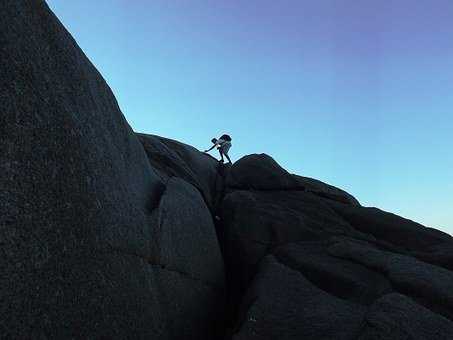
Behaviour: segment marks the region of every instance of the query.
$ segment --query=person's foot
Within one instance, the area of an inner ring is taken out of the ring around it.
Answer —
[[[222,159],[218,161],[221,163],[224,163],[224,160]]]

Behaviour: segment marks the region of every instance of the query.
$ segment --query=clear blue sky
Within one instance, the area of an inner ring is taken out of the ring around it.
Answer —
[[[453,0],[369,0],[361,1],[247,0],[192,1],[146,0],[47,0],[50,5],[111,86],[128,121],[135,130],[174,138],[203,149],[207,147],[211,138],[227,131],[233,138],[232,158],[236,159],[248,153],[268,153],[291,172],[320,179],[345,189],[355,196],[365,205],[375,206],[453,234]]]

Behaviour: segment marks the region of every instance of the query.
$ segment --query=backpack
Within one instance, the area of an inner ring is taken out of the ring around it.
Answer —
[[[221,136],[220,139],[230,142],[232,141],[230,140],[232,140],[230,136],[226,134],[225,134]]]

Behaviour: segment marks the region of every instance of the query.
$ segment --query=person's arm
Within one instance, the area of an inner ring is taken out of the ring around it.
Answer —
[[[215,144],[210,148],[204,151],[204,152],[208,152],[215,148],[217,144],[218,143]]]

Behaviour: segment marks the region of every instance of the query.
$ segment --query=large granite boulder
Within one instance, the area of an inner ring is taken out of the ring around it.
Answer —
[[[158,136],[141,133],[137,135],[144,148],[150,163],[160,176],[163,181],[167,181],[170,177],[179,177],[191,184],[199,190],[208,206],[213,209],[221,199],[224,177],[221,172],[221,165],[216,159],[205,153],[203,153],[191,146],[174,140]]]
[[[240,321],[232,335],[234,339],[394,339],[450,339],[453,331],[453,320],[450,288],[453,273],[442,268],[427,264],[407,256],[381,251],[366,243],[335,238],[327,242],[300,242],[279,247],[260,262],[255,275],[242,299],[242,306],[236,311]]]
[[[230,334],[234,339],[401,339],[403,334],[410,334],[410,339],[449,339],[453,328],[452,298],[448,288],[453,284],[449,261],[453,250],[453,238],[447,234],[375,208],[362,207],[351,196],[317,181],[291,175],[265,154],[245,157],[232,166],[227,179],[227,188],[221,209],[225,263],[227,268],[230,309]]]
[[[227,185],[232,188],[238,188],[254,190],[274,190],[297,189],[304,189],[297,187],[297,181],[271,157],[265,154],[251,154],[243,157],[233,164],[227,178]]]
[[[256,190],[267,191],[281,191],[285,190],[296,191],[307,191],[322,197],[348,204],[360,206],[359,202],[351,195],[340,189],[317,180],[311,178],[294,175],[291,174],[284,169],[271,157],[265,154],[253,154],[245,156],[240,159],[232,166],[227,178],[227,186],[234,189]]]
[[[233,340],[264,339],[283,339],[287,340],[306,339],[314,340],[323,339],[334,339],[343,340],[356,339],[360,331],[363,318],[366,311],[365,307],[331,295],[323,290],[318,288],[300,273],[278,262],[273,256],[265,258],[255,279],[244,299],[244,303],[247,307],[239,331],[233,336]]]
[[[338,215],[341,219],[346,221],[355,229],[370,235],[377,239],[409,251],[418,252],[430,252],[436,250],[440,250],[444,245],[448,245],[445,250],[451,249],[452,236],[435,229],[425,227],[422,225],[391,213],[386,212],[376,208],[347,206],[330,201],[328,203]]]
[[[225,282],[223,261],[218,244],[215,228],[211,214],[198,190],[194,187],[180,178],[172,177],[167,183],[165,191],[162,196],[158,207],[153,215],[156,219],[151,230],[151,240],[156,251],[148,261],[158,278],[153,288],[159,293],[159,301],[162,317],[165,321],[161,326],[163,331],[158,338],[171,339],[186,339],[188,335],[202,339],[211,339],[219,334],[223,328],[223,310],[225,303]]]
[[[209,211],[199,192],[189,183],[178,181],[165,182],[150,165],[142,146],[122,115],[108,86],[60,23],[42,0],[1,0],[0,7],[2,18],[0,22],[0,136],[1,142],[0,165],[2,175],[0,179],[0,337],[17,339],[72,338],[150,338],[169,339],[184,338],[189,334],[201,339],[213,339],[212,326],[221,315],[223,300],[223,264]]]
[[[329,247],[328,251],[331,255],[345,259],[361,265],[385,276],[391,284],[394,290],[405,294],[411,297],[420,304],[453,320],[453,293],[451,290],[453,283],[453,273],[447,269],[420,261],[410,256],[403,255],[377,249],[361,242],[346,240],[342,240]]]
[[[439,339],[451,339],[453,332],[453,323],[449,320],[440,316],[421,306],[405,296],[400,294],[389,294],[376,301],[368,310],[364,320],[364,325],[358,340],[378,340],[382,339],[391,340],[411,339],[416,340]]]
[[[453,331],[453,322],[446,318],[418,304],[413,300],[404,295],[396,293],[386,293],[369,304],[356,303],[318,286],[319,281],[312,281],[305,276],[304,271],[292,269],[270,255],[262,261],[259,271],[244,298],[244,308],[241,325],[233,336],[233,340],[266,339],[277,339],[294,340],[305,339],[316,340],[320,339],[351,340],[355,339],[368,340],[387,339],[391,340],[412,339],[420,340],[435,339],[449,340]]]
[[[224,248],[225,260],[233,278],[228,286],[233,295],[231,300],[243,293],[256,272],[256,267],[265,256],[281,245],[298,241],[318,241],[330,238],[333,235],[361,235],[347,223],[341,220],[329,205],[316,195],[302,191],[258,191],[236,190],[227,194],[224,198],[221,211],[223,235],[221,239]]]

